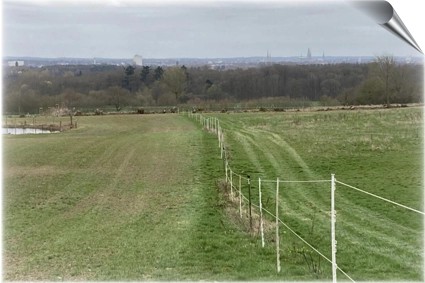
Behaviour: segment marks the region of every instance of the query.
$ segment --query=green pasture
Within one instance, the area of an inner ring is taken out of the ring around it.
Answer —
[[[133,280],[221,280],[276,279],[284,275],[277,275],[274,271],[273,250],[258,250],[258,242],[242,231],[225,216],[215,183],[221,176],[222,168],[214,137],[204,132],[191,121],[176,114],[158,115],[95,116],[78,118],[78,128],[58,134],[3,136],[3,236],[3,276],[5,280],[33,281],[40,280],[59,281],[114,280],[118,281]]]
[[[418,210],[423,211],[423,164],[422,137],[423,119],[422,108],[398,109],[265,113],[234,113],[205,115],[217,117],[225,133],[225,141],[230,167],[234,172],[243,176],[251,175],[254,204],[258,198],[258,178],[262,178],[263,206],[274,214],[275,208],[275,182],[277,177],[285,181],[330,180],[332,173],[340,181]],[[337,265],[355,280],[423,280],[423,216],[337,184],[336,195],[336,209],[337,213],[336,236],[338,242]],[[330,259],[331,255],[330,238],[330,183],[280,183],[280,210],[279,217],[297,233]],[[281,227],[282,270],[289,261],[309,266],[307,270],[318,278],[331,279],[330,264],[306,246],[290,232]],[[269,231],[266,235],[271,246],[275,231]],[[243,185],[243,194],[247,196],[247,185]],[[347,279],[342,273],[338,272],[338,278]]]
[[[220,191],[216,183],[225,176],[216,137],[182,114],[155,114],[151,115],[122,115],[78,117],[78,128],[58,134],[3,136],[3,278],[10,281],[61,280],[69,281],[106,280],[124,281],[163,280],[331,280],[330,264],[313,253],[286,229],[280,227],[282,273],[276,274],[273,220],[268,216],[266,226],[266,246],[262,249],[259,235],[247,232],[245,223],[239,221],[232,206]],[[422,137],[423,117],[421,108],[351,111],[206,114],[219,118],[224,130],[230,165],[236,173],[251,176],[254,202],[258,199],[258,178],[274,180],[278,177],[285,180],[329,179],[332,172],[338,180],[423,211],[422,192]],[[423,216],[387,204],[338,185],[336,194],[338,254],[338,265],[355,280],[423,280]],[[314,184],[281,184],[279,215],[293,230],[330,258],[329,183]],[[263,205],[273,212],[275,184],[264,182]],[[243,190],[245,195],[248,187],[244,182]],[[339,272],[338,279],[346,279]]]

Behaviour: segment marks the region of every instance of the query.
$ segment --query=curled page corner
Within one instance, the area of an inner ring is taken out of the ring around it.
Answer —
[[[422,54],[423,53],[419,46],[414,39],[390,3],[386,1],[374,1],[369,0],[365,1],[350,1],[354,6],[370,16],[373,19],[380,25],[410,45]]]

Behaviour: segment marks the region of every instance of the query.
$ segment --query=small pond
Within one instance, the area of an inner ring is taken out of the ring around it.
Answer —
[[[58,131],[53,131],[41,129],[27,128],[2,128],[2,134],[10,134],[14,135],[29,134],[39,134],[54,133],[58,133]]]

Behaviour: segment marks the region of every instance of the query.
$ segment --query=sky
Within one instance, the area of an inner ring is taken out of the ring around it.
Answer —
[[[265,56],[269,51],[274,57],[287,56],[305,56],[309,47],[313,56],[365,56],[375,56],[387,54],[398,56],[422,56],[416,50],[380,26],[363,12],[355,8],[346,1],[232,1],[184,1],[88,0],[61,1],[35,0],[3,0],[3,56],[62,57],[92,58],[96,57],[111,58],[131,58],[137,54],[147,58],[211,58]]]

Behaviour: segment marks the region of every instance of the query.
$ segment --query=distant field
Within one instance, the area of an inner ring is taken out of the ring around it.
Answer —
[[[270,230],[266,247],[262,248],[258,236],[252,237],[226,212],[226,202],[217,189],[216,182],[224,176],[216,138],[182,115],[173,114],[78,117],[78,128],[60,134],[3,136],[4,280],[234,280],[311,280],[331,278],[330,265],[322,259],[319,272],[313,272],[300,252],[303,245],[287,232],[281,228],[282,273],[276,274],[274,245]],[[335,172],[337,179],[418,209],[422,210],[422,111],[419,107],[405,109],[295,113],[261,113],[213,114],[221,120],[226,136],[232,169],[242,174],[250,174],[255,183],[258,177],[273,179],[277,177],[292,179],[329,178]],[[356,280],[422,280],[423,252],[422,217],[338,187],[337,192],[337,217],[338,265]],[[327,185],[313,186],[292,185],[282,188],[281,218],[326,255],[330,257],[329,220],[329,189]],[[264,193],[263,204],[272,208],[272,191]],[[318,263],[317,257],[313,255],[313,262]]]
[[[371,110],[275,113],[235,113],[206,115],[218,117],[224,130],[232,170],[243,175],[250,175],[256,188],[258,177],[274,181],[278,177],[282,180],[306,180],[329,179],[331,173],[336,174],[337,180],[411,207],[423,211],[423,192],[422,137],[423,117],[421,108]],[[338,250],[337,255],[337,264],[355,280],[423,280],[423,216],[341,186],[337,185],[336,197]],[[330,258],[330,191],[329,184],[281,184],[281,218],[301,236]],[[309,256],[309,252],[302,253],[303,244],[282,227],[281,231],[282,267],[293,261],[308,266],[304,255]],[[320,265],[320,272],[314,272],[312,268],[307,269],[318,278],[331,278],[330,264],[312,253],[314,257],[309,261]],[[262,199],[267,209],[274,211],[273,197],[275,185],[269,184]],[[343,275],[339,273],[337,278],[344,279]]]

